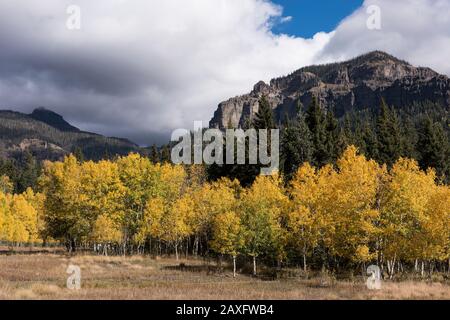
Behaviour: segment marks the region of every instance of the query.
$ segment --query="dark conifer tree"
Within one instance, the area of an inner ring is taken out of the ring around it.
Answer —
[[[395,111],[388,107],[383,99],[381,104],[380,113],[377,120],[378,155],[378,162],[387,164],[388,166],[392,166],[397,159],[402,156],[403,152],[400,124],[399,123],[399,119]]]
[[[297,117],[292,121],[288,119],[284,125],[281,142],[281,165],[283,174],[287,180],[291,179],[299,167],[306,162],[311,162],[312,152],[312,148],[311,135],[308,127],[305,121],[305,117],[300,103],[297,108]]]
[[[73,153],[79,163],[83,163],[85,160],[84,154],[81,148],[79,147],[77,147],[75,148]]]
[[[343,151],[340,147],[339,140],[339,133],[340,135],[339,125],[338,121],[334,115],[333,111],[329,110],[326,115],[326,122],[325,126],[326,132],[326,137],[325,146],[327,162],[335,162],[340,156]]]
[[[330,161],[326,146],[327,135],[326,128],[326,119],[324,114],[316,98],[317,97],[313,97],[311,104],[307,111],[305,120],[311,133],[311,138],[313,145],[313,164],[320,167],[326,164]]]
[[[265,96],[264,97],[263,95],[259,101],[259,107],[258,112],[257,112],[253,121],[253,128],[257,129],[275,129],[276,127],[274,119],[273,110],[270,104]]]
[[[166,163],[170,163],[171,161],[171,150],[169,146],[170,145],[166,145],[162,148],[161,155],[161,162]]]
[[[23,156],[21,162],[21,168],[22,168],[20,176],[17,183],[17,192],[20,193],[24,192],[28,187],[32,188],[36,190],[37,183],[40,173],[40,167],[38,163],[34,157],[30,152],[26,151]]]
[[[151,148],[150,156],[150,160],[154,163],[159,163],[161,159],[159,151],[156,145],[154,143]]]
[[[362,140],[364,144],[364,150],[361,150],[367,158],[375,160],[379,159],[378,146],[378,141],[376,133],[373,128],[373,127],[370,122],[366,121],[362,126],[361,130]]]
[[[402,140],[403,152],[402,156],[407,157],[413,159],[418,159],[419,155],[417,151],[418,135],[416,128],[414,123],[409,115],[404,115],[402,123]]]
[[[419,133],[418,150],[420,152],[419,161],[420,164],[423,169],[431,168],[435,168],[439,177],[445,176],[445,179],[448,183],[450,176],[450,148],[448,136],[443,129],[440,123],[435,123],[428,116],[422,123]]]

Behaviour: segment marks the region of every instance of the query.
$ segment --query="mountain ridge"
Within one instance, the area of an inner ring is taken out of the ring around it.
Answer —
[[[87,159],[98,160],[108,156],[121,155],[126,155],[130,152],[142,152],[141,148],[136,144],[127,139],[111,137],[106,137],[96,133],[82,131],[69,123],[60,115],[50,110],[41,107],[36,109],[30,114],[23,113],[11,110],[0,110],[0,156],[8,158],[17,158],[27,151],[31,153],[39,160],[59,160],[66,155],[80,149]]]
[[[29,116],[36,120],[43,122],[58,129],[62,131],[67,131],[80,132],[81,130],[73,126],[69,123],[60,115],[44,107],[40,107],[33,110],[33,111]]]
[[[442,75],[427,67],[416,67],[387,53],[380,51],[374,51],[346,61],[320,65],[307,66],[299,69],[288,75],[272,79],[269,84],[259,80],[250,93],[232,98],[220,103],[210,122],[210,127],[223,129],[229,126],[236,127],[243,127],[248,120],[252,120],[259,107],[258,101],[263,95],[267,97],[269,102],[274,110],[276,120],[281,123],[286,115],[295,116],[298,102],[307,107],[316,96],[324,109],[333,111],[338,117],[342,117],[346,112],[365,109],[377,109],[382,98],[390,105],[398,107],[427,102],[439,103],[446,107],[450,107],[450,80],[447,76]]]

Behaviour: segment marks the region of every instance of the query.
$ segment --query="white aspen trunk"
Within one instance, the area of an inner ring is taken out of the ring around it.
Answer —
[[[233,256],[233,277],[236,278],[236,256]]]
[[[186,248],[185,252],[186,258],[187,259],[189,254],[188,249],[189,251],[189,239],[187,239],[186,242]]]
[[[256,260],[256,256],[253,256],[253,275],[256,276],[257,276],[257,269]]]
[[[178,245],[179,244],[175,243],[175,248],[176,258],[177,262],[179,260],[178,249]]]
[[[423,269],[425,269],[424,262],[422,259],[421,266],[421,276],[423,279],[424,275],[425,270]]]
[[[307,271],[307,266],[306,253],[304,253],[303,256],[303,267],[305,274]]]

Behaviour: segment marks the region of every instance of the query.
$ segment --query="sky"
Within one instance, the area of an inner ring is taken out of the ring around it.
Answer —
[[[28,112],[41,105],[61,114],[71,123],[82,129],[110,136],[126,137],[142,145],[167,142],[172,131],[179,128],[193,129],[194,121],[203,121],[206,126],[220,102],[234,96],[248,93],[255,83],[288,74],[307,65],[345,60],[373,50],[383,50],[415,65],[428,66],[443,74],[450,75],[450,0],[314,0],[155,0],[40,0],[37,6],[32,0],[0,0],[0,108]],[[74,4],[80,9],[80,29],[74,28],[73,11],[66,12]],[[379,28],[368,28],[367,21],[374,21],[373,6],[379,10]]]
[[[277,0],[273,2],[283,7],[283,16],[286,17],[285,23],[281,23],[273,28],[274,33],[279,34],[283,33],[300,37],[307,38],[313,37],[318,32],[331,32],[338,26],[339,22],[359,8],[363,4],[364,0],[321,0],[317,1],[305,0]]]

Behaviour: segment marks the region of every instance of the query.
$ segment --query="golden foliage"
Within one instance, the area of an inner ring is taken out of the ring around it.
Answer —
[[[69,156],[60,162],[46,162],[40,182],[41,193],[35,193],[30,189],[21,195],[12,195],[9,180],[5,177],[0,177],[0,240],[12,243],[34,243],[52,238],[65,241],[126,245],[130,243],[141,246],[154,239],[174,247],[177,252],[179,245],[189,239],[206,243],[218,254],[236,256],[243,253],[253,257],[266,256],[283,262],[289,255],[289,249],[301,256],[306,269],[308,259],[319,249],[336,258],[356,263],[394,261],[432,260],[443,261],[450,258],[450,186],[437,184],[434,170],[422,171],[414,160],[400,158],[390,170],[359,154],[355,147],[349,147],[334,166],[328,165],[318,169],[307,163],[300,167],[286,188],[280,175],[259,176],[250,188],[243,189],[238,182],[224,179],[214,182],[206,182],[204,168],[200,166],[186,167],[167,164],[154,164],[147,158],[134,154],[111,161],[89,162],[79,163],[75,157]]]

